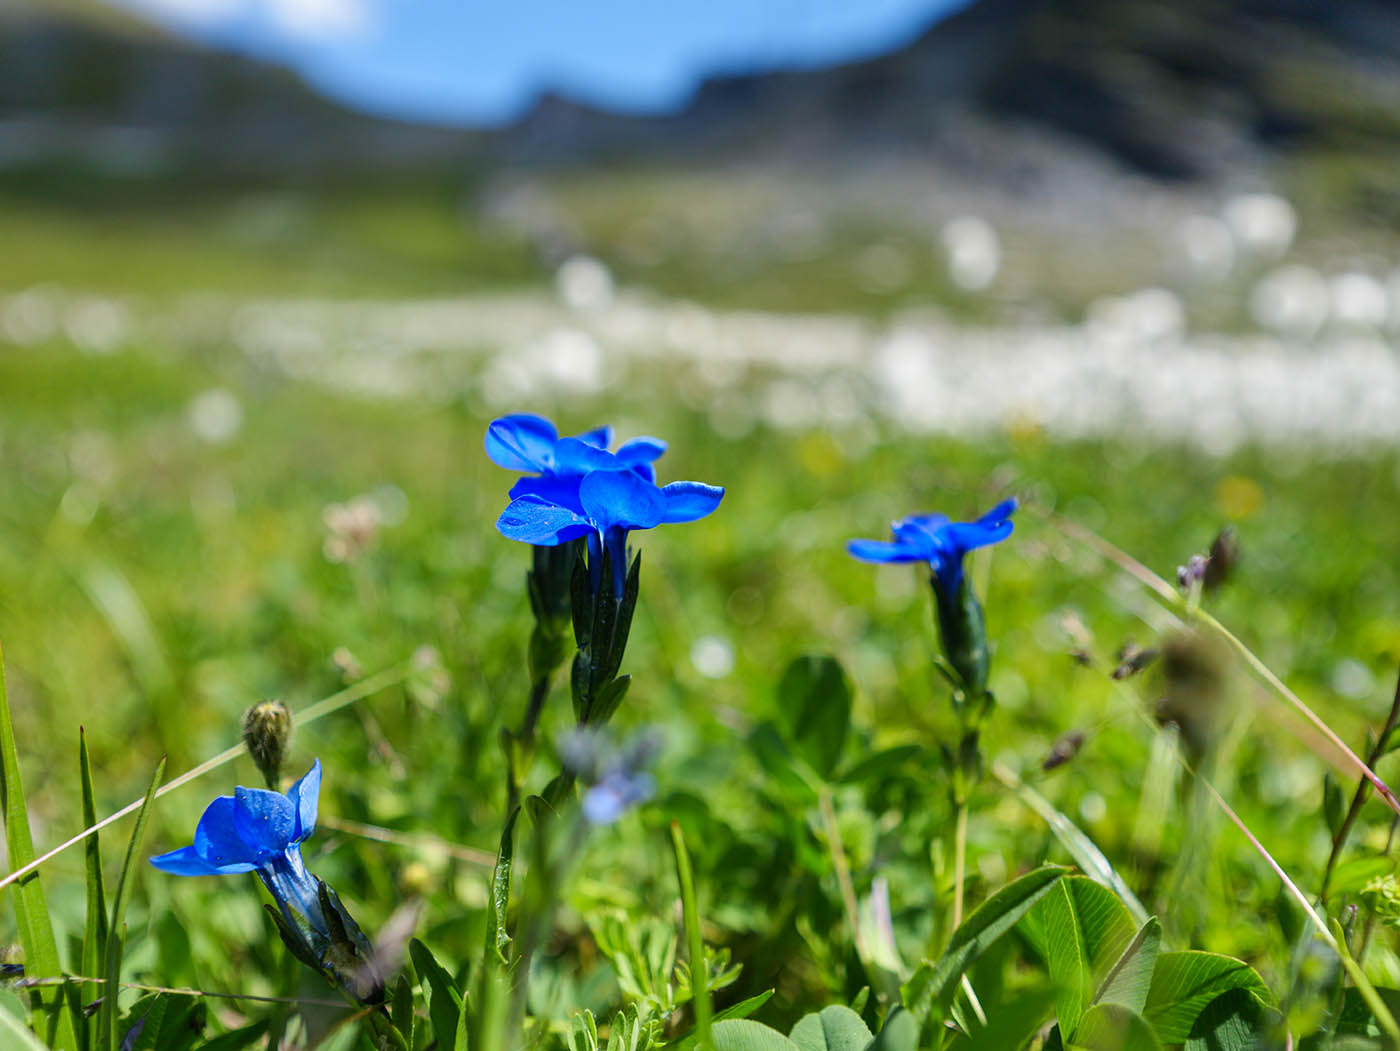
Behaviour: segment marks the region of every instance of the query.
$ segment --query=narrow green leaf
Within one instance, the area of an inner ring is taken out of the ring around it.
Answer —
[[[893,774],[906,763],[925,752],[923,746],[912,744],[893,746],[870,754],[847,768],[839,777],[840,782],[850,784],[871,780]]]
[[[0,1010],[0,1034],[3,1038],[4,1045],[17,1051],[50,1051],[45,1045],[17,1019],[6,1010]]]
[[[702,1051],[709,1051],[714,1045],[711,1029],[711,1003],[708,985],[708,976],[692,869],[689,855],[679,823],[672,820],[671,830],[684,915],[690,961],[693,1006],[698,1048]]]
[[[104,968],[105,989],[98,1021],[97,1039],[95,1045],[97,1051],[116,1051],[115,1024],[119,991],[120,971],[125,939],[124,914],[137,866],[136,857],[140,850],[151,805],[165,769],[166,759],[161,757],[138,814],[119,877],[109,925]]]
[[[1132,914],[1136,925],[1146,924],[1150,915],[1092,839],[1032,787],[1019,780],[1012,772],[1001,764],[993,764],[993,774],[1014,791],[1023,803],[1044,821],[1084,874],[1114,892]]]
[[[464,997],[453,1044],[453,1051],[470,1051],[470,1042],[469,1035],[471,1024],[470,1000]]]
[[[508,817],[502,831],[497,858],[491,880],[486,949],[489,957],[493,962],[503,967],[509,965],[505,953],[511,939],[507,924],[507,920],[511,889],[511,877],[514,845],[513,832],[521,810],[517,807]]]
[[[1138,1013],[1144,1010],[1150,988],[1152,975],[1160,951],[1161,925],[1154,917],[1144,924],[1104,978],[1094,999],[1094,1003],[1116,1003]]]
[[[1162,1046],[1149,1023],[1140,1015],[1118,1004],[1101,1004],[1090,1008],[1083,1016],[1070,1048],[1085,1051],[1160,1051]]]
[[[716,1051],[800,1051],[797,1045],[778,1031],[755,1021],[744,1019],[730,1019],[714,1023],[713,1029],[713,1046]]]
[[[82,949],[81,975],[96,976],[105,959],[108,925],[98,833],[94,833],[85,840],[86,886],[85,928]],[[84,732],[81,727],[79,756],[83,827],[90,828],[98,823],[88,749]],[[92,1002],[99,994],[95,983],[83,983],[78,990],[80,1002]]]
[[[1015,926],[1070,870],[1060,866],[1045,866],[1024,875],[1001,889],[975,910],[954,933],[943,956],[934,964],[925,963],[901,989],[904,1005],[925,1028],[930,1020],[944,1017],[956,991],[959,979],[969,966],[991,945]]]
[[[243,1051],[265,1035],[271,1025],[271,1019],[265,1019],[250,1025],[213,1038],[200,1046],[199,1051]]]
[[[1230,957],[1198,951],[1161,953],[1153,974],[1144,1014],[1162,1044],[1181,1044],[1188,1038],[1197,1017],[1217,997],[1233,989],[1245,989],[1266,1003],[1272,1003],[1272,997],[1261,978],[1248,964]]]
[[[421,940],[414,938],[409,943],[410,958],[416,971],[427,984],[429,993],[429,1018],[438,1047],[446,1049],[450,1044],[455,1033],[461,1012],[461,997],[450,974],[437,960]]]
[[[390,998],[390,1015],[391,1023],[409,1047],[413,1047],[414,1010],[412,988],[406,974],[400,974],[395,982]]]
[[[716,1013],[712,1021],[717,1023],[725,1019],[743,1019],[753,1014],[774,995],[775,990],[769,990],[738,1003]],[[666,1051],[690,1051],[697,1045],[697,1036],[694,1030],[665,1045]]]
[[[864,1022],[856,1012],[842,1005],[833,1005],[807,1015],[795,1023],[788,1037],[803,1051],[865,1051],[873,1036]]]
[[[3,651],[0,647],[0,765],[4,776],[0,780],[9,863],[12,871],[32,862],[36,856],[29,824],[12,720],[5,684]],[[27,974],[31,977],[59,977],[62,973],[49,913],[38,871],[36,870],[14,884],[13,897],[17,926]],[[64,1008],[67,1001],[62,987],[44,987],[34,993],[47,1018],[47,1043],[57,1051],[79,1051],[74,1014]]]

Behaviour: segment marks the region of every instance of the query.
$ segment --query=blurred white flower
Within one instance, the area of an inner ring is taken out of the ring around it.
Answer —
[[[986,220],[974,215],[965,215],[951,220],[943,228],[940,236],[951,280],[964,291],[981,291],[990,286],[1000,270],[1002,258],[1001,243],[996,231]]]
[[[1327,282],[1315,269],[1298,264],[1282,267],[1267,274],[1256,284],[1250,295],[1249,308],[1252,318],[1261,327],[1297,338],[1308,338],[1316,334],[1326,321],[1331,309],[1331,296]]]
[[[1369,274],[1357,271],[1351,271],[1334,275],[1329,282],[1332,320],[1339,325],[1361,328],[1379,328],[1386,323],[1389,313],[1387,289],[1381,282]]]
[[[692,665],[699,674],[709,679],[721,679],[727,677],[733,670],[735,663],[735,654],[732,644],[724,637],[713,635],[699,637],[692,647],[690,657]]]
[[[1235,263],[1235,243],[1229,227],[1224,221],[1209,215],[1192,215],[1183,221],[1175,233],[1180,257],[1190,275],[1202,281],[1219,282],[1228,276]]]
[[[96,297],[82,297],[71,302],[64,311],[62,323],[65,335],[81,351],[96,354],[106,354],[117,350],[127,338],[129,325],[128,313],[124,305],[114,300]]]
[[[200,438],[212,444],[223,444],[233,439],[241,429],[243,418],[243,410],[237,398],[227,389],[215,388],[198,394],[190,403],[187,409],[187,420],[192,431]]]
[[[610,271],[604,264],[595,258],[583,255],[575,255],[565,260],[559,267],[555,276],[556,291],[561,301],[573,309],[590,309],[606,306],[612,302],[615,293],[614,280]]]
[[[1292,245],[1297,231],[1297,217],[1293,206],[1285,199],[1273,193],[1252,193],[1237,196],[1226,202],[1222,211],[1224,218],[1240,247],[1256,255],[1267,258],[1278,258],[1284,255]]]

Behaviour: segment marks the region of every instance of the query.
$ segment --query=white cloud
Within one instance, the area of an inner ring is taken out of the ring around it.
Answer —
[[[321,37],[354,35],[364,31],[369,26],[369,12],[362,0],[264,0],[273,23],[290,35],[315,38]]]

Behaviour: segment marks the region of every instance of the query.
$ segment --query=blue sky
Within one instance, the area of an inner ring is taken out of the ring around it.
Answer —
[[[277,61],[301,71],[318,89],[366,110],[395,116],[450,123],[497,123],[518,115],[541,90],[555,90],[608,108],[634,112],[661,112],[682,105],[703,77],[712,72],[820,66],[880,53],[909,39],[937,17],[966,4],[965,0],[532,0],[114,0],[200,40]]]

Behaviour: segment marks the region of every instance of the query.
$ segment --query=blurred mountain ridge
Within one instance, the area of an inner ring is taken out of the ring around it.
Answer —
[[[1104,158],[1125,171],[1167,184],[1222,180],[1301,156],[1315,159],[1350,207],[1390,220],[1400,216],[1400,195],[1387,177],[1400,145],[1400,0],[1193,0],[981,0],[934,24],[913,42],[884,56],[816,71],[712,75],[677,114],[653,117],[620,116],[556,95],[546,95],[516,124],[495,130],[441,128],[367,116],[328,100],[282,67],[199,47],[90,0],[0,0],[0,162],[64,141],[65,130],[120,129],[153,137],[152,165],[162,152],[260,169],[353,162],[375,168],[464,160],[546,166],[645,161],[691,165],[932,162],[1013,193],[1034,191],[1059,144]]]

